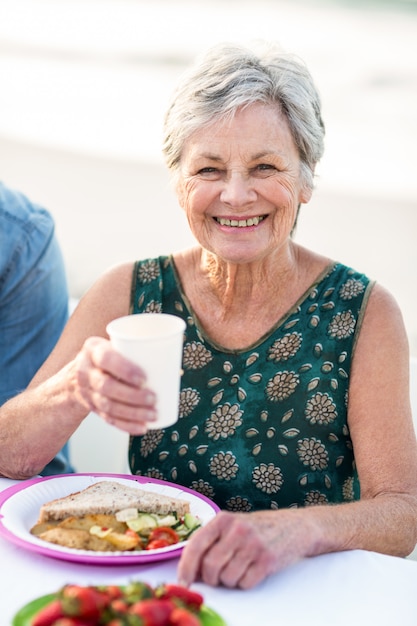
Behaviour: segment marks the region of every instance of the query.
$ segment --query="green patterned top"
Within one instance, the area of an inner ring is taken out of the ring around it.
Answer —
[[[174,426],[161,430],[151,430],[143,436],[131,437],[129,449],[131,473],[171,481],[193,489],[214,500],[222,509],[246,511],[348,501],[359,498],[359,486],[347,421],[348,385],[353,352],[372,283],[368,278],[341,264],[330,265],[286,315],[256,344],[244,350],[226,350],[210,341],[201,330],[183,292],[171,256],[137,262],[132,283],[131,313],[171,313],[183,318],[187,324],[183,352],[183,372],[179,404],[179,420]]]

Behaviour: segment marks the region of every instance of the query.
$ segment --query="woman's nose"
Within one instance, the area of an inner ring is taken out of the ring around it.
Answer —
[[[225,179],[222,190],[220,194],[220,200],[227,205],[235,207],[243,206],[256,200],[257,195],[254,189],[251,178],[240,173],[233,173]]]

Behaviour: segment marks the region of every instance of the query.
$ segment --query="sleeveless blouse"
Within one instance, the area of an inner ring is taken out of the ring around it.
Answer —
[[[352,357],[372,284],[366,276],[338,263],[329,266],[286,315],[254,345],[242,350],[226,350],[210,341],[204,334],[183,292],[171,257],[161,257],[137,262],[134,269],[130,313],[171,313],[186,321],[183,352],[183,371],[179,401],[179,420],[174,426],[129,438],[129,462],[132,473],[165,480],[191,488],[215,501],[220,508],[235,511],[248,511],[344,502],[359,499],[360,491],[347,419],[348,391]]]

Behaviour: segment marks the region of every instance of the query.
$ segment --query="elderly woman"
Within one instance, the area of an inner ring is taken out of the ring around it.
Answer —
[[[299,60],[270,48],[260,55],[236,46],[221,46],[214,49],[183,78],[166,115],[164,151],[174,177],[178,198],[198,245],[175,255],[126,264],[105,274],[84,297],[54,351],[25,392],[5,405],[0,413],[3,448],[0,470],[3,475],[21,479],[36,474],[67,440],[91,410],[131,435],[130,464],[132,472],[177,482],[210,496],[223,510],[214,520],[196,533],[182,553],[178,576],[186,585],[199,578],[209,584],[246,588],[304,557],[332,551],[359,548],[403,556],[411,552],[417,540],[417,452],[409,406],[407,340],[400,311],[391,295],[363,274],[296,244],[292,237],[300,205],[311,200],[315,167],[322,155],[324,131],[318,95],[308,71]],[[145,373],[113,350],[104,331],[110,320],[128,313],[169,312],[186,320],[179,422],[159,431],[146,429],[155,416],[155,394],[146,386]]]

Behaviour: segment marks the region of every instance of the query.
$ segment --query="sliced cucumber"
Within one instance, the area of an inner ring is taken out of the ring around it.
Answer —
[[[131,519],[126,521],[127,526],[132,530],[139,533],[147,529],[152,529],[158,526],[157,518],[153,515],[144,513],[140,513],[136,519]]]
[[[190,530],[193,530],[201,525],[201,521],[196,517],[190,513],[186,513],[184,516],[184,523],[186,527]]]
[[[176,516],[172,514],[168,514],[168,515],[161,517],[163,516],[156,516],[157,518],[157,525],[160,526],[171,527],[175,526],[178,522],[178,520]]]
[[[135,508],[127,508],[116,512],[115,516],[118,521],[122,522],[126,522],[131,519],[136,519],[138,516],[138,510]]]

